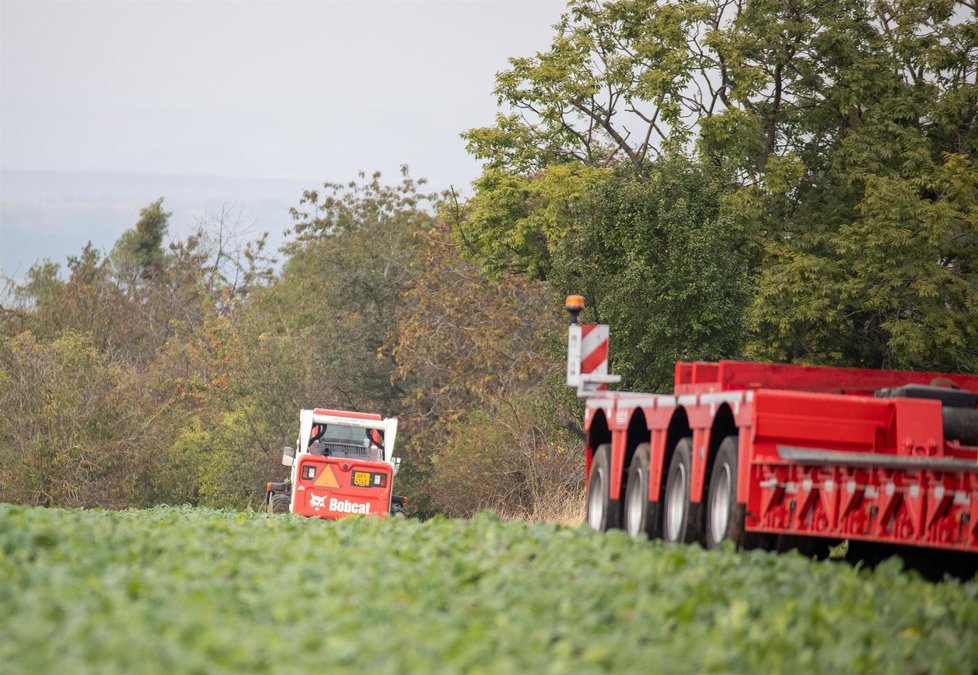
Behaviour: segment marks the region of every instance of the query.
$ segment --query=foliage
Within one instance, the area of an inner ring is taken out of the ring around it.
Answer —
[[[212,463],[214,443],[200,444],[201,437],[216,433],[230,405],[231,384],[241,372],[244,356],[231,319],[237,307],[257,284],[268,278],[262,240],[238,248],[226,213],[183,241],[171,242],[165,254],[161,252],[167,217],[160,200],[143,209],[137,227],[124,233],[110,260],[88,244],[78,257],[68,257],[68,280],[61,280],[58,265],[46,262],[33,266],[26,283],[15,289],[15,305],[4,313],[0,331],[0,370],[9,385],[0,390],[2,499],[37,504],[118,507],[159,503],[197,503],[204,494],[202,468]],[[258,493],[255,464],[267,472],[267,450],[250,446],[242,456],[252,470],[248,485],[238,486],[252,496]],[[119,266],[120,250],[141,258],[139,265]],[[234,439],[245,437],[238,428]]]
[[[529,178],[487,170],[476,184],[478,191],[459,215],[455,230],[465,252],[491,274],[524,272],[529,276],[544,276],[559,293],[584,293],[591,308],[587,317],[613,324],[612,347],[616,372],[623,376],[623,387],[667,387],[672,381],[673,362],[680,359],[713,359],[738,353],[746,336],[744,311],[749,295],[749,275],[756,260],[756,251],[748,246],[749,237],[720,210],[730,185],[712,165],[677,157],[655,161],[644,178],[627,169],[613,171],[558,165]]]
[[[256,336],[274,346],[278,337],[294,344],[300,367],[305,373],[298,398],[306,408],[330,402],[330,406],[354,409],[386,409],[395,403],[398,391],[392,386],[394,364],[387,342],[398,332],[397,319],[400,300],[412,282],[412,263],[419,235],[432,227],[433,218],[429,209],[434,196],[419,192],[425,181],[412,181],[405,168],[400,185],[383,185],[378,173],[343,186],[327,182],[322,190],[306,192],[299,207],[293,211],[296,239],[285,249],[289,255],[280,279],[253,299],[242,318],[254,348],[261,349],[263,343],[253,344]]]
[[[533,279],[546,279],[551,272],[555,257],[571,238],[579,234],[587,220],[590,196],[616,178],[607,170],[569,164],[553,165],[531,177],[507,173],[501,170],[487,169],[475,182],[476,194],[462,207],[452,204],[446,205],[443,217],[454,225],[454,233],[468,255],[479,262],[490,276],[497,279],[506,274],[521,274]]]
[[[978,103],[973,85],[978,44],[972,10],[959,3],[894,2],[878,4],[871,15],[854,8],[832,43],[819,36],[813,43],[830,69],[821,68],[797,130],[819,141],[797,151],[792,175],[759,188],[761,219],[781,221],[766,245],[770,257],[759,278],[759,292],[750,312],[757,331],[749,353],[766,358],[937,370],[976,370],[978,354],[967,345],[976,329],[974,259],[978,204],[978,174],[973,166],[978,132],[974,121]]]
[[[404,390],[402,409],[405,445],[412,470],[432,471],[422,491],[442,511],[459,516],[490,506],[513,514],[533,511],[548,501],[566,499],[567,493],[578,495],[583,474],[580,444],[559,426],[562,419],[581,419],[576,400],[573,409],[553,394],[566,388],[552,376],[561,372],[561,358],[554,344],[563,334],[558,300],[543,284],[509,276],[491,280],[473,263],[464,259],[446,224],[427,232],[418,253],[414,286],[404,297],[395,349],[398,376]]]
[[[40,505],[119,507],[132,502],[132,485],[141,459],[141,447],[137,441],[139,420],[137,411],[127,398],[125,375],[106,361],[83,336],[68,332],[54,342],[40,343],[28,332],[0,343],[0,500]]]
[[[898,0],[869,4],[856,0],[828,4],[807,0],[730,3],[722,0],[664,3],[653,0],[571,0],[548,49],[528,58],[510,58],[511,68],[498,74],[494,91],[503,110],[494,126],[467,131],[470,152],[490,167],[524,175],[567,162],[596,166],[615,165],[622,159],[642,174],[651,160],[697,145],[709,155],[727,159],[759,184],[769,158],[799,154],[809,167],[824,159],[837,141],[862,125],[880,103],[905,120],[930,107],[949,151],[972,150],[975,138],[973,81],[978,43],[974,28],[974,8],[965,3]]]
[[[686,298],[685,311],[699,316],[693,331],[676,321],[691,358],[746,355],[779,360],[946,370],[978,370],[978,354],[969,346],[976,329],[974,252],[978,198],[975,153],[978,143],[978,35],[973,4],[895,0],[877,3],[790,1],[660,3],[653,0],[574,0],[558,25],[549,49],[528,58],[511,58],[511,68],[497,75],[495,91],[502,109],[495,125],[466,132],[469,150],[486,165],[459,231],[475,256],[491,273],[505,270],[558,281],[552,233],[582,232],[593,247],[594,268],[614,268],[629,258],[679,254],[649,238],[608,240],[577,208],[580,183],[562,185],[541,200],[530,186],[554,185],[550,172],[574,175],[592,167],[628,167],[637,181],[658,182],[658,168],[695,151],[695,163],[729,181],[717,191],[690,195],[684,203],[695,212],[721,205],[723,229],[704,237],[719,262],[734,251],[735,272],[720,280],[715,263],[690,255],[691,274],[679,278],[655,267],[647,269],[649,285]],[[594,298],[603,318],[630,314],[628,298]],[[732,277],[738,287],[719,305],[702,289],[703,276],[722,289]],[[625,362],[625,378],[642,385],[663,383],[664,365],[630,379],[633,363]],[[668,336],[651,357],[662,363],[684,354]],[[635,322],[617,320],[615,330],[629,332],[628,349],[642,341]],[[644,308],[645,316],[672,322],[672,315]],[[594,270],[574,269],[583,279],[575,291],[595,277]],[[543,229],[527,215],[537,213],[552,217]],[[702,342],[703,333],[723,337]],[[548,208],[569,202],[576,208]],[[597,208],[613,211],[614,201]]]
[[[515,278],[508,278],[494,283],[487,281],[476,265],[462,258],[459,249],[443,225],[428,234],[416,262],[418,276],[411,290],[405,294],[401,315],[401,329],[396,349],[400,378],[414,385],[413,396],[425,399],[433,414],[444,418],[453,410],[464,409],[538,382],[554,364],[544,357],[543,351],[561,327],[558,300],[544,285]]]
[[[774,360],[796,360],[928,370],[971,371],[978,369],[978,351],[973,347],[978,331],[978,273],[975,267],[978,238],[978,171],[961,155],[949,155],[942,165],[911,178],[874,176],[867,179],[864,193],[851,220],[834,228],[809,231],[787,241],[769,243],[773,262],[761,276],[751,318],[761,331],[751,348],[752,355]],[[783,291],[788,287],[796,290],[790,296]]]
[[[165,262],[165,253],[163,247],[163,241],[169,227],[169,218],[172,214],[162,210],[163,197],[140,210],[140,217],[134,228],[124,232],[113,249],[111,256],[112,261],[121,276],[128,277],[135,275],[147,280],[161,270]]]
[[[253,428],[260,417],[239,402],[233,410],[223,415],[218,426],[204,438],[205,456],[197,466],[196,483],[199,487],[199,503],[203,505],[230,508],[245,508],[256,503],[256,488],[263,485],[277,468],[270,460],[266,448],[254,442],[254,436],[263,436],[263,430]]]
[[[530,518],[539,513],[555,511],[558,504],[583,503],[584,477],[583,452],[579,441],[558,425],[560,410],[543,392],[536,391],[521,398],[495,400],[484,407],[467,409],[462,417],[445,428],[446,439],[431,456],[432,472],[426,484],[430,496],[441,512],[450,516],[471,516],[481,510],[492,509],[511,517]]]
[[[502,522],[487,514],[468,521],[322,520],[193,509],[112,512],[33,509],[0,505],[0,657],[6,672],[265,672],[285,669],[339,672],[646,672],[651,664],[660,672],[970,672],[978,656],[978,582],[926,583],[889,562],[872,571],[787,554],[708,552],[699,548],[634,541],[619,531],[604,535],[587,530]]]
[[[473,129],[464,134],[470,153],[486,162],[488,167],[526,175],[560,163],[579,163],[589,166],[613,166],[623,160],[642,174],[651,158],[657,157],[664,143],[680,148],[689,128],[684,114],[712,109],[720,95],[711,88],[714,101],[695,100],[694,74],[703,75],[706,65],[698,62],[687,37],[694,34],[700,21],[706,22],[709,3],[660,3],[648,0],[604,3],[591,0],[571,0],[548,50],[527,58],[510,58],[511,69],[498,73],[494,92],[505,111],[498,115],[495,126]],[[715,14],[724,13],[717,3]]]

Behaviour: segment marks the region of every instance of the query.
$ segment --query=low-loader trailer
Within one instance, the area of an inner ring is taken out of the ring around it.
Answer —
[[[734,361],[676,363],[673,393],[655,394],[606,390],[619,378],[608,374],[608,326],[576,323],[584,299],[573,295],[567,300],[572,316],[568,346],[568,382],[585,400],[585,467],[587,479],[587,522],[596,530],[622,527],[634,536],[645,535],[673,542],[699,542],[713,548],[728,540],[738,545],[776,535],[861,541],[978,553],[978,375],[787,365]]]

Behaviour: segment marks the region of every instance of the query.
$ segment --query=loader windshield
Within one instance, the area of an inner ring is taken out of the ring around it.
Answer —
[[[370,430],[356,427],[333,424],[328,424],[319,440],[324,446],[325,454],[332,456],[356,458],[377,461],[383,459],[383,448],[371,440]]]

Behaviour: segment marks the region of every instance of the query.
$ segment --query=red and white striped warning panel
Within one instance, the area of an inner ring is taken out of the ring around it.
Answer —
[[[609,329],[605,324],[573,324],[569,326],[568,348],[567,381],[568,385],[577,387],[580,394],[585,395],[589,392],[604,389],[607,384],[620,381],[617,376],[608,375],[608,351]]]
[[[608,366],[608,349],[609,329],[608,325],[588,324],[581,326],[581,374],[607,374]]]

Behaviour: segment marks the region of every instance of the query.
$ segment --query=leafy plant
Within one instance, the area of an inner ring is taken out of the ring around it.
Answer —
[[[0,505],[0,661],[4,672],[194,673],[201,672],[649,672],[970,672],[978,660],[978,582],[928,584],[891,561],[873,571],[811,560],[793,554],[739,553],[635,541],[617,531],[604,536],[588,530],[504,522],[486,513],[468,521],[322,520],[186,508],[115,512],[43,509]]]

